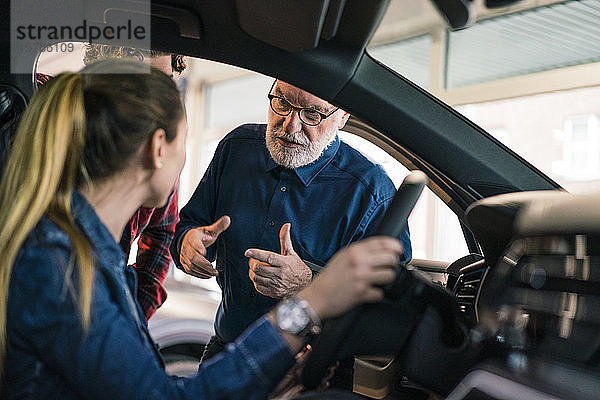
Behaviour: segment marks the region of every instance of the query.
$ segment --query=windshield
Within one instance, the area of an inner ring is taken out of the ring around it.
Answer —
[[[514,6],[489,11],[477,4],[475,22],[469,29],[450,31],[431,2],[415,2],[408,0],[392,0],[385,16],[367,49],[370,55],[450,105],[535,166],[572,193],[600,190],[600,43],[597,39],[599,34],[600,0],[564,1],[524,1]],[[405,23],[397,24],[399,18]]]

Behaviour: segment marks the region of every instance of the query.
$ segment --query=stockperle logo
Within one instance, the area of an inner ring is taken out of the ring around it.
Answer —
[[[72,52],[74,48],[72,42],[102,43],[146,49],[150,48],[150,0],[86,0],[11,0],[11,73],[31,73],[31,67],[41,52]]]

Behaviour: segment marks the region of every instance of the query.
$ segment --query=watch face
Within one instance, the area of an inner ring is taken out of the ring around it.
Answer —
[[[279,327],[281,329],[288,332],[297,333],[304,329],[310,322],[309,316],[306,310],[301,305],[294,302],[285,302],[279,306],[276,314]]]

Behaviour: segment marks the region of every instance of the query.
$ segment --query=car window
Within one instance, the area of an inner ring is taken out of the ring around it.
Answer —
[[[594,87],[562,91],[495,101],[457,106],[458,110],[485,129],[498,140],[529,161],[547,175],[571,192],[588,192],[600,190],[600,110],[600,105],[597,100],[600,96],[600,87]]]
[[[409,226],[414,259],[420,259],[446,261],[453,261],[467,254],[468,250],[458,219],[454,213],[447,207],[445,203],[430,190],[426,187],[409,218]],[[382,166],[397,188],[408,173],[408,169],[384,150],[368,140],[348,132],[340,132],[340,139],[355,148],[372,161]]]
[[[474,2],[475,17],[469,29],[451,31],[431,2],[411,2],[404,0],[392,0],[384,17],[366,50],[372,57],[428,91],[457,110],[566,189],[575,193],[600,190],[599,124],[600,106],[597,100],[600,93],[600,45],[597,39],[600,0],[566,1],[547,0],[539,1],[524,1],[509,7],[487,9]]]

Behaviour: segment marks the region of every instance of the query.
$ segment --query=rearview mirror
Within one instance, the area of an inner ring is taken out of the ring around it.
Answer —
[[[450,27],[455,30],[464,28],[470,25],[473,15],[472,6],[473,8],[473,0],[431,0],[440,12],[442,16],[447,22]],[[488,8],[496,8],[508,6],[518,2],[519,0],[485,0],[485,6]]]

